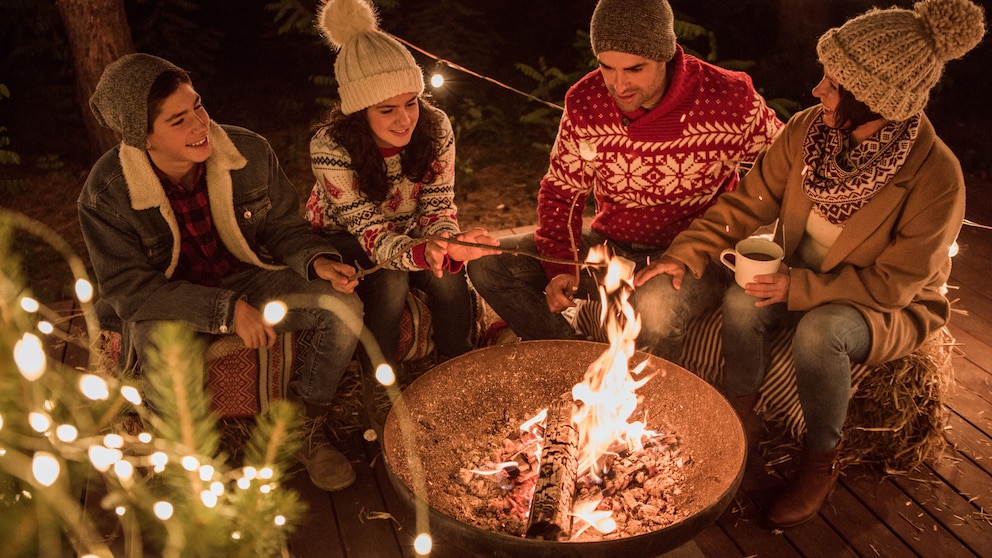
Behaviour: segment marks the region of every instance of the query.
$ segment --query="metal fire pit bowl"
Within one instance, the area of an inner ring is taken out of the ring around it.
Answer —
[[[679,519],[664,528],[636,536],[595,542],[564,542],[527,539],[481,529],[458,518],[460,511],[440,508],[451,507],[444,488],[456,479],[466,450],[479,433],[491,431],[495,425],[507,424],[508,417],[532,415],[580,381],[589,365],[607,349],[605,344],[583,341],[524,341],[477,350],[440,364],[413,382],[392,406],[383,429],[384,458],[394,486],[413,509],[425,492],[435,556],[483,556],[495,558],[657,556],[679,547],[715,521],[728,506],[744,474],[745,440],[741,423],[727,400],[705,381],[677,365],[645,353],[636,353],[630,367],[648,359],[646,373],[657,372],[639,391],[648,412],[648,428],[676,433],[683,456],[688,458]],[[411,452],[416,451],[427,487],[415,490]]]

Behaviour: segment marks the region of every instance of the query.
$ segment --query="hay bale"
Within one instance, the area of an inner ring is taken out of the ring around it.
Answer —
[[[951,362],[954,339],[944,327],[937,334],[933,335],[913,354],[875,367],[854,389],[843,433],[841,464],[864,462],[876,464],[887,474],[905,474],[941,452],[947,444],[943,435],[949,413],[945,402],[953,383],[953,370]]]

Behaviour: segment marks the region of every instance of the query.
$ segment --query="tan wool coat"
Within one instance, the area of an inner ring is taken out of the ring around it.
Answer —
[[[877,364],[905,356],[920,346],[930,333],[945,325],[950,315],[950,304],[942,293],[951,268],[949,249],[959,233],[965,213],[965,185],[959,162],[947,146],[938,138],[929,120],[923,115],[918,136],[904,164],[891,181],[844,223],[844,228],[818,269],[791,268],[788,310],[805,311],[833,301],[853,305],[866,317],[872,332],[872,349],[866,364]],[[797,251],[813,203],[802,190],[803,171],[802,144],[807,130],[822,109],[817,106],[794,115],[770,149],[757,160],[736,191],[722,195],[718,203],[675,239],[666,254],[682,262],[698,278],[703,272],[707,259],[716,259],[720,252],[764,226],[778,221],[774,239],[784,247],[786,264],[800,260]]]

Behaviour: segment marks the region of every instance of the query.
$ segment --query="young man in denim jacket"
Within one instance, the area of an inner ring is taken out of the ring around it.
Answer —
[[[273,345],[279,332],[310,329],[313,337],[302,371],[290,381],[290,396],[305,409],[306,441],[296,457],[306,466],[315,485],[326,490],[339,490],[353,483],[355,474],[347,458],[327,443],[324,420],[338,383],[356,347],[362,321],[362,304],[353,292],[355,269],[341,262],[339,253],[329,242],[311,233],[299,212],[299,199],[266,139],[245,129],[211,122],[186,71],[161,58],[141,53],[126,55],[107,67],[89,103],[98,122],[122,134],[122,143],[105,154],[94,164],[77,202],[82,232],[99,286],[99,307],[122,325],[125,369],[140,373],[154,328],[164,321],[177,321],[202,334],[238,334],[249,349]],[[296,297],[308,303],[293,306],[284,320],[273,326],[263,320],[260,309],[269,301]]]

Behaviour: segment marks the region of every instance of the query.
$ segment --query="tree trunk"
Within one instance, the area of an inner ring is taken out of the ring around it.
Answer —
[[[93,150],[92,156],[97,157],[120,142],[120,136],[115,132],[100,125],[93,116],[89,106],[89,100],[106,66],[124,54],[133,53],[134,49],[123,0],[55,0],[65,25],[76,78],[77,98]]]

